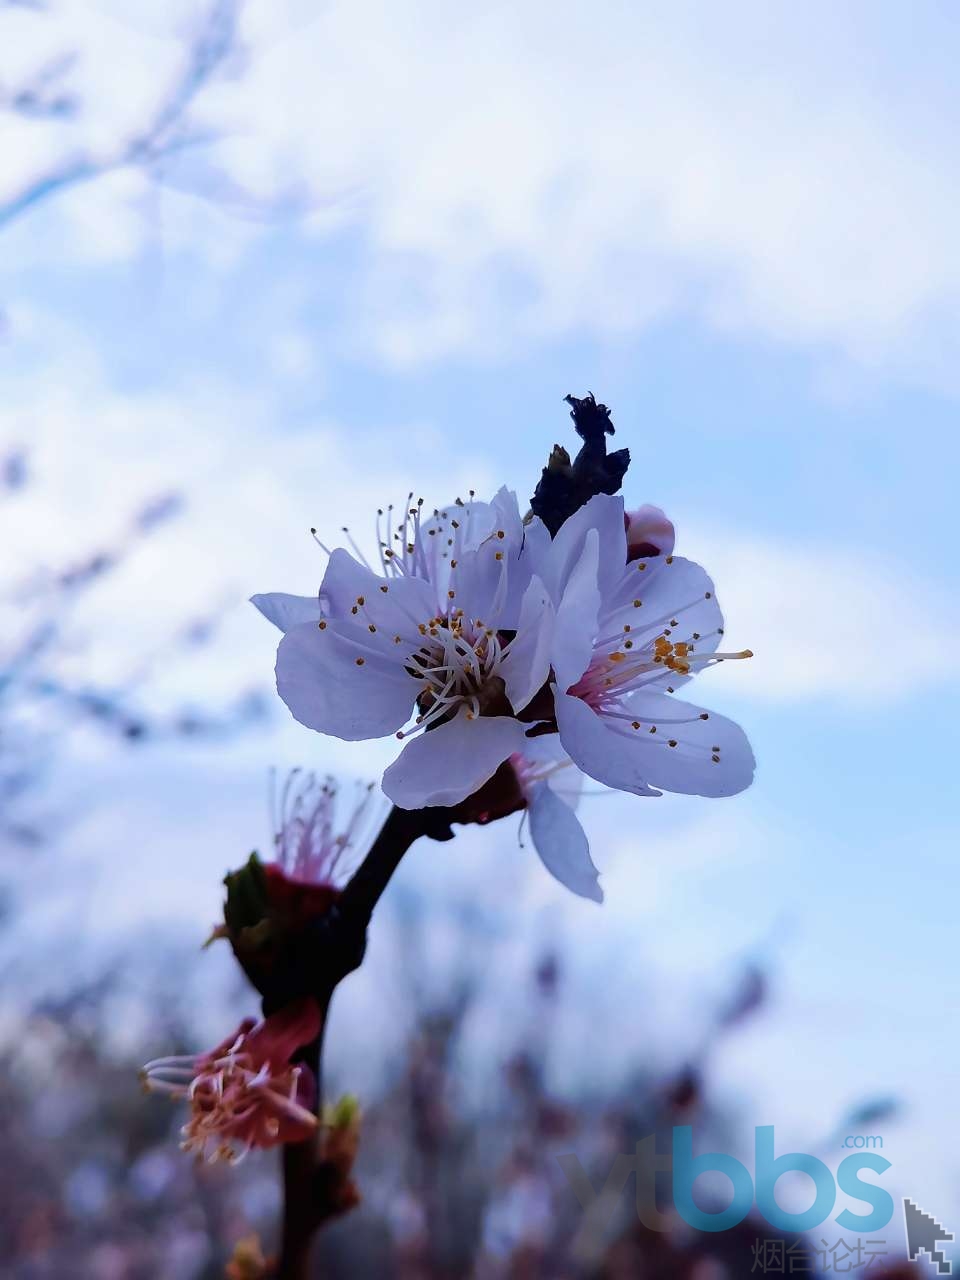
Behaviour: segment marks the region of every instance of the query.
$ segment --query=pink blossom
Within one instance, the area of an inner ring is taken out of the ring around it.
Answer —
[[[644,796],[659,795],[661,790],[713,797],[732,795],[751,785],[755,758],[743,730],[730,719],[674,698],[675,692],[702,671],[723,661],[751,657],[750,651],[721,652],[718,647],[725,628],[712,581],[699,565],[674,555],[628,561],[622,499],[599,494],[565,522],[550,548],[552,564],[543,572],[557,606],[551,662],[556,722],[562,746],[582,771],[605,785]]]
[[[644,557],[665,556],[672,554],[675,543],[675,532],[674,525],[660,508],[646,503],[636,510],[625,514],[627,553],[627,561],[634,561]]]
[[[373,836],[382,807],[372,786],[359,785],[352,806],[344,806],[335,779],[295,769],[290,772],[279,794],[279,811],[274,818],[275,861],[265,864],[264,870],[271,906],[294,924],[308,917],[324,914],[338,897],[343,884],[358,860],[366,851]]]

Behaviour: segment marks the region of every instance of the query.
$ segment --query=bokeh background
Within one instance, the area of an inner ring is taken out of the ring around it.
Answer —
[[[294,724],[270,688],[276,635],[245,599],[261,590],[314,591],[325,563],[308,527],[335,542],[344,524],[370,548],[375,510],[414,491],[432,505],[506,482],[527,496],[554,440],[571,441],[563,394],[596,392],[633,455],[627,500],[661,504],[678,524],[679,548],[714,573],[731,643],[757,655],[704,676],[703,701],[745,723],[760,761],[754,789],[729,801],[589,795],[582,812],[608,899],[602,909],[564,894],[519,840],[514,820],[411,852],[377,914],[368,963],[338,993],[329,1040],[332,1081],[365,1101],[364,1208],[324,1238],[324,1275],[747,1276],[751,1241],[640,1241],[626,1202],[607,1230],[586,1232],[553,1157],[572,1150],[601,1177],[632,1136],[683,1117],[750,1166],[754,1125],[775,1124],[778,1150],[819,1151],[835,1169],[843,1134],[882,1134],[889,1190],[958,1225],[956,1053],[956,499],[960,324],[958,15],[950,4],[478,3],[262,0],[4,0],[0,7],[0,757],[2,1269],[15,1277],[216,1277],[236,1237],[259,1229],[268,1247],[277,1191],[269,1155],[232,1171],[195,1170],[176,1151],[176,1114],[137,1093],[135,1067],[153,1053],[211,1045],[252,1003],[223,950],[200,953],[227,869],[269,843],[268,768],[299,765],[375,779],[393,748],[327,742]],[[891,1258],[905,1250],[899,1216],[886,1231]]]

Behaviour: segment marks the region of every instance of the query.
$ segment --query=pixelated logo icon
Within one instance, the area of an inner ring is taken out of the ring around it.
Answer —
[[[954,1235],[939,1224],[933,1216],[924,1212],[908,1198],[904,1198],[904,1213],[909,1261],[916,1261],[921,1252],[925,1252],[936,1267],[938,1275],[951,1275],[953,1271],[952,1262],[945,1258],[943,1250],[938,1247],[941,1243],[954,1241]]]

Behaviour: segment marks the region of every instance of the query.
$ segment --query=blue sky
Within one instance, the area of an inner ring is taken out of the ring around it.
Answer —
[[[472,834],[447,851],[420,851],[401,875],[444,895],[504,885],[506,937],[563,937],[586,999],[615,975],[628,995],[656,972],[681,995],[678,1038],[704,984],[757,948],[772,955],[778,981],[772,1013],[719,1062],[720,1085],[754,1123],[774,1122],[800,1146],[863,1096],[900,1094],[906,1111],[885,1149],[905,1190],[934,1212],[957,1202],[957,1109],[946,1066],[959,1047],[946,1015],[958,996],[949,929],[956,891],[956,419],[960,381],[956,16],[950,6],[822,5],[481,5],[458,17],[441,4],[248,5],[241,30],[244,52],[195,103],[195,124],[216,139],[167,167],[165,187],[127,169],[49,200],[0,230],[1,440],[28,444],[38,484],[1,515],[5,543],[32,562],[116,533],[140,498],[174,484],[188,496],[187,515],[109,583],[78,618],[76,670],[109,676],[194,613],[214,608],[223,621],[211,652],[157,666],[148,697],[218,697],[271,673],[274,635],[241,601],[254,590],[314,590],[323,564],[305,529],[350,526],[370,541],[374,509],[413,488],[430,502],[508,482],[527,495],[553,440],[569,440],[563,394],[591,390],[613,407],[618,441],[633,451],[627,498],[661,504],[678,524],[679,547],[713,572],[732,643],[754,647],[757,659],[709,673],[699,697],[748,727],[760,764],[754,789],[731,801],[595,799],[583,811],[609,899],[602,909],[566,900],[509,832]],[[358,773],[389,761],[390,750],[325,745],[278,710],[267,730],[219,752],[109,760],[92,740],[73,743],[67,789],[99,783],[112,804],[91,810],[64,851],[78,865],[100,867],[98,921],[106,932],[176,910],[187,883],[199,928],[215,914],[221,870],[265,834],[262,776],[269,763],[300,762]],[[0,11],[0,68],[9,83],[65,48],[80,50],[72,75],[87,108],[75,126],[0,121],[0,205],[80,147],[105,157],[161,95],[200,10],[188,3],[143,7],[65,4],[50,15]],[[640,1024],[609,1060],[642,1051]]]

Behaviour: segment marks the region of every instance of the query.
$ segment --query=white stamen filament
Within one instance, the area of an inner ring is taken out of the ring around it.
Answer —
[[[411,729],[398,731],[398,738],[406,738],[455,713],[464,706],[474,719],[482,713],[480,695],[498,673],[513,641],[504,643],[495,630],[480,619],[467,619],[458,608],[451,614],[432,618],[420,627],[422,633],[419,645],[409,658],[406,669],[419,685],[418,702],[422,709]]]

